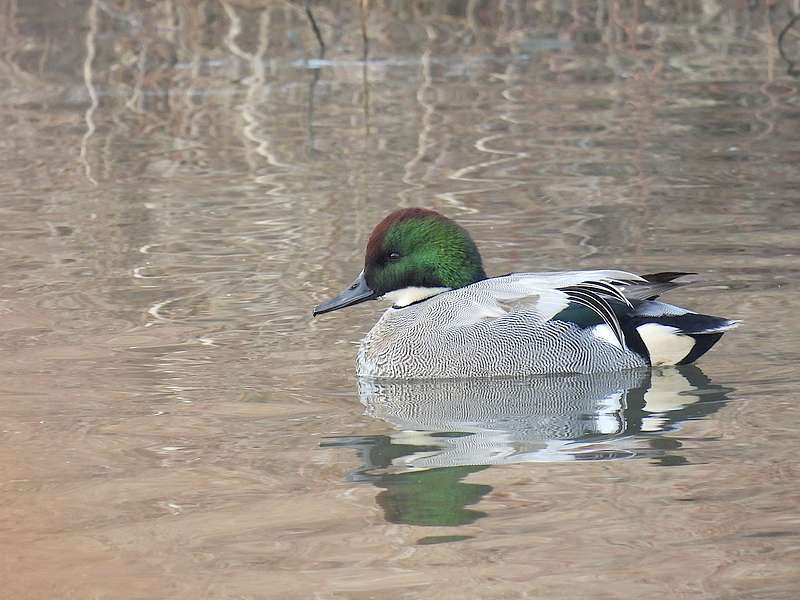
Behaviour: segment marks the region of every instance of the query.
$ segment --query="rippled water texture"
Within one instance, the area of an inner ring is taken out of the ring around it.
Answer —
[[[301,3],[246,0],[180,2],[0,0],[0,516],[0,595],[9,598],[341,599],[394,598],[792,599],[800,597],[798,334],[800,256],[800,85],[792,59],[800,60],[800,23],[780,36],[798,3],[720,2],[311,2],[321,47]],[[353,375],[355,345],[382,310],[373,302],[312,320],[311,308],[353,281],[370,227],[396,206],[429,205],[457,219],[473,232],[490,272],[611,267],[637,271],[697,270],[702,281],[669,296],[675,303],[745,321],[694,368],[488,382],[359,383]]]

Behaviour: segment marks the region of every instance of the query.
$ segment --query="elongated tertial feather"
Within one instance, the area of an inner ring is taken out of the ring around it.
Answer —
[[[570,301],[588,308],[597,314],[610,328],[619,342],[622,349],[627,348],[621,326],[617,317],[608,301],[603,294],[599,293],[588,286],[582,284],[560,288]],[[630,306],[629,302],[625,301],[626,305]],[[618,294],[614,294],[615,299]]]

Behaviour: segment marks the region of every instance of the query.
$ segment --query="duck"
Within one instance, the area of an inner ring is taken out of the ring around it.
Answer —
[[[358,345],[356,376],[375,379],[451,379],[505,377],[573,373],[593,373],[693,363],[715,345],[725,332],[737,326],[741,321],[703,314],[656,300],[661,294],[685,283],[686,272],[663,272],[639,275],[620,270],[583,270],[552,272],[519,272],[487,277],[479,250],[468,231],[449,217],[431,209],[415,207],[395,210],[374,227],[367,241],[363,270],[345,291],[312,309],[314,317],[372,300],[388,300],[391,304]]]

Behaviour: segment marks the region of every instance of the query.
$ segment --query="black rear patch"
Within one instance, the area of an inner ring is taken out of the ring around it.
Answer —
[[[681,365],[686,365],[694,362],[704,354],[722,337],[723,333],[713,333],[709,334],[703,334],[689,335],[695,342],[694,346],[688,354],[681,361],[676,364]]]

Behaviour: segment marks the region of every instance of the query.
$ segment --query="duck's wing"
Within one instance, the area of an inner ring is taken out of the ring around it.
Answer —
[[[553,319],[576,321],[583,323],[593,321],[607,325],[621,348],[626,348],[626,337],[619,319],[621,314],[633,309],[633,302],[654,299],[660,294],[681,284],[675,280],[689,273],[669,272],[641,276],[620,270],[592,270],[537,273],[515,273],[485,280],[474,285],[476,291],[482,292],[475,298],[477,310],[471,313],[475,320],[497,318],[515,311],[523,311],[541,324]]]
[[[643,275],[639,275],[628,272],[615,270],[592,270],[590,271],[575,271],[544,273],[521,273],[511,274],[498,279],[511,278],[528,285],[542,285],[555,288],[561,288],[573,286],[610,286],[623,295],[622,301],[629,300],[651,300],[672,289],[690,283],[682,279],[696,273],[684,272],[662,272]],[[600,289],[613,297],[619,297],[614,291]]]
[[[518,273],[485,280],[474,285],[479,293],[474,296],[477,310],[472,313],[474,320],[499,318],[514,313],[524,315],[529,325],[545,326],[551,321],[569,322],[584,328],[607,324],[608,330],[595,330],[596,334],[623,349],[641,346],[634,351],[648,354],[654,364],[676,364],[674,358],[680,354],[682,362],[690,362],[709,349],[723,333],[739,324],[734,320],[700,314],[652,300],[661,293],[684,283],[675,281],[688,273],[660,273],[642,276],[620,271],[603,270],[550,273]],[[678,342],[683,345],[672,353],[672,349]]]
[[[469,286],[476,292],[473,298],[476,310],[461,313],[469,319],[482,320],[493,319],[505,316],[513,312],[522,313],[540,325],[554,319],[565,320],[593,321],[598,324],[606,324],[621,348],[626,348],[625,336],[617,313],[633,308],[626,292],[633,291],[635,298],[653,296],[652,283],[643,277],[623,271],[599,270],[544,273],[516,273],[485,280]]]
[[[693,283],[684,279],[688,276],[696,275],[696,273],[686,272],[658,272],[660,273],[646,274],[639,277],[645,281],[633,281],[629,282],[621,281],[623,293],[631,300],[653,300],[662,294],[674,288]]]

